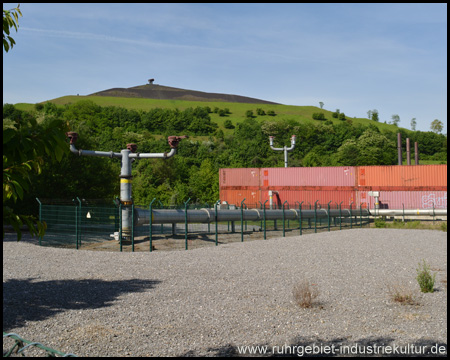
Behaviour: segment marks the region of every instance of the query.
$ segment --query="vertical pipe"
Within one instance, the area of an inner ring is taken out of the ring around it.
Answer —
[[[302,235],[302,218],[301,211],[302,213],[302,208],[303,200],[300,204],[299,202],[299,223],[300,231],[300,235]]]
[[[401,133],[398,133],[397,136],[397,141],[398,157],[398,165],[402,165],[402,156],[401,139]]]
[[[410,147],[410,140],[408,137],[406,140],[406,149],[407,161],[407,165],[411,165]]]
[[[287,148],[288,147],[284,146],[284,154],[285,168],[289,167],[288,166],[288,157]]]
[[[78,216],[77,227],[78,225],[77,232],[77,250],[80,245],[81,247],[81,238],[82,234],[81,232],[82,228],[81,219],[81,211],[82,203],[78,196],[77,198],[79,206],[78,211]]]
[[[134,252],[134,204],[132,204],[131,207],[131,236],[132,248],[132,252]]]
[[[287,203],[287,199],[283,204],[282,206],[283,206],[282,212],[283,214],[283,237],[285,237],[285,204]]]
[[[414,143],[415,153],[415,165],[419,165],[419,161],[418,146],[418,142],[416,142]]]
[[[339,216],[340,220],[339,221],[339,230],[342,230],[342,218],[341,205],[343,201],[339,204]]]

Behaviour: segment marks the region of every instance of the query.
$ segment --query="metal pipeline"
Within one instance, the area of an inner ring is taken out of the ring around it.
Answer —
[[[229,221],[241,221],[241,210],[230,210],[224,209],[218,210],[216,215],[215,210],[203,208],[198,210],[187,210],[187,223],[205,223]],[[367,209],[342,209],[341,211],[337,209],[331,209],[329,214],[327,209],[319,209],[315,210],[301,210],[302,219],[315,217],[320,218],[334,217],[365,216],[371,215]],[[166,209],[156,209],[152,211],[152,224],[173,223],[185,223],[186,219],[185,214],[185,210],[179,209],[170,210]],[[269,220],[283,220],[283,210],[274,210],[266,209],[264,214],[264,209],[246,209],[242,211],[242,219],[245,221],[260,221],[264,219]],[[149,216],[149,210],[135,208],[135,226],[148,225],[150,221]],[[284,220],[295,220],[299,218],[299,209],[284,209]]]
[[[329,216],[333,218],[341,217],[360,216],[418,216],[447,216],[447,209],[419,209],[415,210],[391,209],[341,209],[330,209],[328,214],[328,209],[306,210],[301,209],[301,215],[302,219],[321,218],[326,218]],[[187,223],[205,223],[231,221],[241,221],[241,209],[233,210],[223,209],[217,210],[217,215],[213,209],[202,208],[197,210],[187,210]],[[154,209],[152,212],[152,224],[174,223],[185,223],[186,219],[185,210],[179,209]],[[242,211],[242,219],[245,221],[260,221],[264,219],[269,220],[283,220],[283,210],[274,210],[266,209],[264,214],[264,209],[246,209]],[[149,214],[149,210],[135,208],[135,226],[147,225],[150,223]],[[299,219],[299,209],[284,209],[284,220],[295,220]]]

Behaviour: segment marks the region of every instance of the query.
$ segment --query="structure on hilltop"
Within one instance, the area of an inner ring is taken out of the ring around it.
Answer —
[[[150,85],[151,84],[152,85],[155,79],[151,78],[153,79],[149,79],[148,81]]]

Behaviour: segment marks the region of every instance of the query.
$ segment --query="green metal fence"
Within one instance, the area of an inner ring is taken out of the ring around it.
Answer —
[[[72,200],[58,201],[38,200],[40,220],[47,223],[46,233],[39,241],[40,245],[99,250],[122,251],[185,250],[192,248],[234,242],[254,240],[262,240],[275,237],[296,236],[304,234],[355,228],[369,225],[370,220],[368,216],[352,215],[353,211],[362,209],[354,204],[345,205],[335,203],[319,204],[317,200],[314,204],[299,202],[292,204],[286,202],[280,205],[273,205],[271,209],[280,209],[283,213],[282,220],[266,220],[265,213],[269,208],[268,203],[246,204],[245,199],[238,205],[221,204],[219,199],[215,204],[194,204],[188,199],[181,207],[167,206],[156,199],[146,206],[133,205],[132,215],[136,207],[151,212],[156,209],[181,209],[186,215],[186,223],[168,224],[148,224],[138,226],[134,225],[134,218],[132,222],[131,236],[125,239],[122,233],[122,206],[119,201],[110,202],[80,199],[78,197]],[[213,218],[211,223],[187,223],[187,210],[207,209]],[[241,221],[217,221],[216,214],[223,208],[241,210]],[[245,221],[242,215],[243,209],[257,209],[261,215],[261,221]],[[295,209],[298,215],[295,220],[285,218],[284,214],[291,209]],[[302,218],[301,210],[313,210],[315,216],[311,218]],[[316,216],[317,212],[326,210],[327,217]],[[340,216],[330,216],[330,209],[337,210]]]

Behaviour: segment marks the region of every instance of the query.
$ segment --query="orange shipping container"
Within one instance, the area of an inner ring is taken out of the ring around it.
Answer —
[[[433,190],[446,190],[447,186],[447,165],[399,165],[395,166],[361,166],[357,167],[357,185],[360,187],[373,187],[372,190],[428,190],[424,188],[434,187]]]

